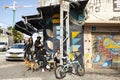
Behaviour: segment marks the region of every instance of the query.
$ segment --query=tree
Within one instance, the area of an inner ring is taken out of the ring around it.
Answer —
[[[15,43],[19,42],[24,39],[22,38],[24,37],[23,33],[22,33],[18,31],[14,29],[16,28],[8,27],[8,29],[13,37]]]

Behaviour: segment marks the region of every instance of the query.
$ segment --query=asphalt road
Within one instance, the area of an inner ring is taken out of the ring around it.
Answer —
[[[57,80],[54,75],[54,71],[48,71],[42,72],[41,69],[35,72],[29,71],[25,71],[25,69],[24,62],[22,61],[6,61],[5,59],[4,52],[0,52],[0,80]],[[85,75],[81,77],[79,76],[68,74],[67,74],[65,78],[61,80],[120,80],[120,71],[104,69],[105,70],[92,70],[88,69],[88,71],[87,69]]]

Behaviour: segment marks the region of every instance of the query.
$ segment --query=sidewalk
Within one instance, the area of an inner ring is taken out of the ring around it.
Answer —
[[[119,77],[120,79],[120,68],[119,70],[115,69],[88,69],[90,70],[86,70],[86,74],[91,74],[104,76],[110,77],[108,76]],[[113,80],[114,80],[114,79],[113,78]]]
[[[86,69],[86,72],[89,73],[95,73],[93,74],[99,73],[104,74],[102,73],[110,74],[108,73],[116,74],[120,74],[120,69],[113,69],[103,68],[101,69]]]

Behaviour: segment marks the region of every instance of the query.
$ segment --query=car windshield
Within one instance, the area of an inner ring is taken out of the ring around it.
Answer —
[[[24,44],[14,44],[14,45],[10,47],[12,48],[23,49],[24,49]]]
[[[4,45],[6,43],[4,42],[0,42],[0,45]]]

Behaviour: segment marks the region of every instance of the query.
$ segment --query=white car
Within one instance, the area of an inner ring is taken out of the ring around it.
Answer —
[[[7,51],[5,55],[7,61],[8,60],[23,60],[24,58],[24,43],[15,43],[17,44],[13,44]]]
[[[7,50],[7,43],[5,42],[0,42],[0,51],[4,51]]]

